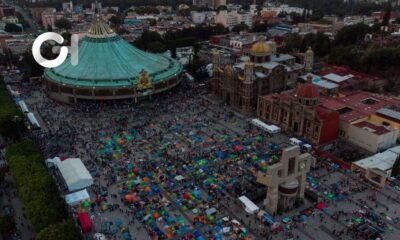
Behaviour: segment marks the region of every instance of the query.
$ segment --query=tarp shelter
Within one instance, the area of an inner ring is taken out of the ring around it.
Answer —
[[[183,179],[185,178],[181,175],[179,175],[174,178],[178,181],[184,180]]]
[[[29,113],[29,110],[27,106],[23,100],[20,100],[18,103],[18,104],[20,107],[23,113]]]
[[[93,183],[93,179],[89,172],[86,168],[85,166],[79,158],[68,158],[57,165],[58,168],[68,188],[68,190],[72,192],[78,190],[86,188],[92,185]]]
[[[65,200],[68,205],[73,206],[77,205],[78,204],[83,201],[88,200],[90,200],[90,197],[86,189],[83,190],[69,194],[65,195]]]
[[[252,214],[256,213],[259,209],[260,208],[249,199],[245,196],[242,196],[238,198],[243,204],[245,207],[245,211]]]
[[[78,214],[78,221],[81,228],[83,232],[83,233],[87,233],[91,231],[92,225],[92,223],[89,216],[86,212],[83,212]]]
[[[34,128],[39,128],[41,127],[39,123],[33,113],[29,112],[28,114],[27,112],[27,116],[29,121]]]

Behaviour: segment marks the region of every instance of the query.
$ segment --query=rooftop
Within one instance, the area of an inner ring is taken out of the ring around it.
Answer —
[[[341,112],[340,119],[347,122],[352,122],[371,115],[376,113],[380,109],[390,106],[400,106],[400,101],[387,96],[369,92],[360,91],[358,92],[353,92],[348,95],[344,97],[332,98],[333,97],[325,98],[320,98],[321,101],[324,107],[340,112],[340,110],[347,107],[352,111],[347,111]]]
[[[378,153],[374,155],[358,161],[354,162],[353,164],[365,169],[377,169],[385,172],[389,175],[389,172],[392,168],[396,159],[400,154],[400,146],[396,146],[394,147],[389,149],[381,153]]]
[[[333,73],[330,73],[328,74],[323,76],[323,78],[327,79],[328,80],[336,83],[340,83],[348,80],[354,77],[352,74],[347,75],[343,76]]]
[[[383,135],[387,133],[392,132],[383,126],[379,126],[371,123],[367,121],[363,121],[355,124],[353,125],[364,130],[365,130],[376,135]]]
[[[163,81],[177,76],[182,70],[181,64],[176,60],[161,54],[155,54],[143,51],[130,44],[113,32],[109,26],[101,20],[97,19],[88,30],[88,34],[83,39],[79,47],[79,63],[75,66],[71,65],[70,57],[59,66],[51,69],[46,69],[44,74],[47,79],[63,84],[81,87],[127,87],[137,84],[140,74],[142,70],[146,71],[153,82]]]

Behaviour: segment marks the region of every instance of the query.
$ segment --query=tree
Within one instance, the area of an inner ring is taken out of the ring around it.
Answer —
[[[11,216],[1,216],[0,219],[0,236],[2,236],[6,239],[8,239],[7,237],[11,236],[16,230],[16,225],[13,217]]]
[[[117,27],[121,25],[123,22],[121,16],[117,15],[113,15],[115,16],[112,16],[109,20],[111,24],[113,27]]]
[[[3,77],[1,75],[0,80],[0,134],[6,137],[15,138],[19,138],[19,133],[24,131],[23,126],[23,116],[20,110],[16,106],[14,101],[9,94],[5,84],[3,81]]]
[[[80,232],[77,227],[76,227],[72,221],[68,220],[69,221],[64,221],[60,223],[51,225],[41,231],[37,236],[37,240],[82,240],[83,238]]]
[[[310,18],[311,21],[318,21],[323,19],[324,15],[323,11],[319,9],[318,10],[314,10],[311,15]]]
[[[389,24],[389,22],[391,18],[391,14],[392,8],[391,3],[387,3],[387,5],[385,9],[385,13],[382,21],[382,26],[388,26]]]
[[[70,30],[72,28],[72,24],[71,23],[68,19],[64,18],[62,18],[55,21],[55,26],[60,29]]]
[[[255,32],[265,32],[267,29],[267,24],[265,23],[261,23],[260,21],[256,21],[253,25],[253,29],[251,29]]]
[[[166,47],[165,44],[162,43],[158,41],[154,41],[156,42],[150,42],[147,46],[147,50],[154,53],[162,53],[166,51]]]
[[[400,176],[400,156],[398,156],[392,168],[391,175],[391,177],[394,177],[399,178]]]
[[[4,30],[4,31],[12,33],[17,32],[22,32],[22,28],[17,25],[13,23],[6,23]]]
[[[241,23],[236,25],[232,28],[232,32],[234,32],[238,33],[242,31],[247,31],[249,29],[248,25],[244,24],[245,23]]]
[[[70,32],[66,31],[61,34],[64,39],[64,40],[69,41],[70,41],[71,37],[72,34]]]
[[[366,34],[371,32],[371,28],[367,25],[363,23],[343,27],[341,30],[339,30],[335,38],[335,45],[340,45],[344,46],[351,45],[355,45],[361,42],[364,38]]]

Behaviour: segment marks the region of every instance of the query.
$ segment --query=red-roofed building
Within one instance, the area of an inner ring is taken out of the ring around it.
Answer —
[[[395,144],[399,133],[399,127],[393,120],[399,113],[394,110],[386,110],[400,105],[400,100],[398,100],[388,96],[364,91],[357,91],[348,93],[340,97],[335,98],[329,97],[321,97],[320,100],[323,107],[329,109],[336,111],[340,114],[339,137],[355,144],[371,152],[375,152],[389,148]],[[391,116],[384,116],[380,112],[386,113]]]
[[[272,94],[259,97],[257,109],[257,114],[259,118],[271,123],[278,125],[284,130],[305,139],[311,143],[317,145],[324,145],[336,140],[339,127],[339,114],[335,111],[326,108],[321,105],[319,98],[318,88],[309,82],[304,84],[300,84],[296,90],[287,91],[280,94]]]
[[[367,90],[373,86],[377,88],[378,90],[382,90],[385,85],[386,81],[384,79],[374,76],[369,75],[361,72],[355,71],[346,66],[338,66],[326,64],[323,68],[315,74],[318,75],[322,77],[322,78],[340,85],[340,91],[351,91],[359,89]]]

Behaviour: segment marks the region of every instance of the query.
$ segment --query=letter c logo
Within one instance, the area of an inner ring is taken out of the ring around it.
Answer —
[[[53,60],[49,60],[45,58],[41,55],[40,49],[42,44],[47,41],[52,40],[58,43],[58,44],[62,44],[64,41],[63,37],[59,34],[52,32],[47,32],[38,36],[35,40],[32,47],[32,52],[33,56],[37,63],[44,67],[48,68],[52,68],[56,67],[60,65],[67,59],[68,53],[68,47],[64,46],[60,48],[60,52],[58,57],[57,58]]]

